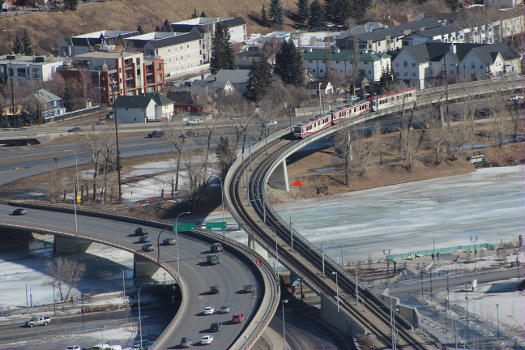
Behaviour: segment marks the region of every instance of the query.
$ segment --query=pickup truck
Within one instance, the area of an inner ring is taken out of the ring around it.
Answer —
[[[25,326],[28,327],[41,326],[45,326],[51,323],[51,319],[48,317],[44,316],[40,316],[38,317],[34,317],[27,321],[26,320]]]

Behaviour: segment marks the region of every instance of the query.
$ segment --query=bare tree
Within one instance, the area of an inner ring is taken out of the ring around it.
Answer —
[[[59,176],[58,167],[58,160],[55,156],[51,170],[48,177],[47,186],[47,196],[50,201],[54,202],[59,200],[62,194],[65,189],[65,181]]]
[[[448,150],[449,154],[453,160],[457,160],[460,153],[464,151],[465,146],[473,142],[475,133],[474,128],[474,108],[476,101],[466,101],[463,109],[459,113],[458,120],[453,129],[448,130],[447,134],[448,136],[448,143],[449,147]]]
[[[434,158],[434,163],[437,167],[441,162],[441,154],[444,148],[447,144],[447,129],[445,129],[443,125],[439,115],[434,108],[429,110],[428,117],[428,127],[427,131],[428,139]]]
[[[180,127],[173,123],[168,127],[167,132],[167,139],[170,144],[174,147],[176,155],[176,164],[175,179],[174,190],[178,192],[179,184],[179,176],[181,165],[181,158],[183,155],[187,136],[186,136],[184,128]]]
[[[78,283],[81,279],[86,269],[85,264],[59,257],[58,257],[53,261],[46,261],[46,269],[49,274],[57,284],[61,300],[64,301],[68,299],[72,290]]]

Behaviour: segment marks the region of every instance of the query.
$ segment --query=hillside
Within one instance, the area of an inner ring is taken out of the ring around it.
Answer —
[[[4,53],[8,51],[7,33],[1,31],[7,29],[13,29],[17,31],[27,30],[37,54],[53,52],[65,37],[82,34],[104,29],[135,30],[140,24],[146,32],[155,30],[156,26],[161,25],[167,19],[171,22],[189,19],[195,8],[199,14],[204,10],[208,17],[230,17],[242,16],[248,24],[248,33],[257,32],[271,32],[269,28],[260,27],[251,19],[259,15],[262,5],[269,6],[270,0],[253,0],[249,1],[241,0],[156,0],[152,2],[133,0],[110,0],[112,1],[90,3],[81,6],[75,11],[37,12],[10,17],[0,17],[0,52]],[[408,13],[426,13],[430,15],[439,16],[438,12],[444,11],[443,0],[427,0],[423,5],[411,1],[389,3],[378,1],[369,8],[363,20],[385,20],[385,13],[390,13],[394,17],[406,17]],[[296,1],[282,1],[288,11],[296,11]],[[285,30],[291,30],[293,22],[289,18],[285,18]],[[16,33],[11,33],[12,42]]]
[[[258,14],[265,0],[215,0],[211,1],[203,0],[155,0],[154,2],[134,0],[113,0],[79,6],[77,11],[38,12],[5,18],[0,18],[0,52],[8,52],[7,33],[1,31],[5,29],[12,29],[20,31],[26,28],[37,53],[51,52],[56,49],[61,40],[68,36],[82,34],[104,29],[111,29],[134,30],[140,24],[146,32],[155,30],[156,26],[161,25],[167,19],[171,22],[189,19],[195,8],[199,13],[204,10],[208,16],[227,17],[242,16],[248,23],[249,31],[260,30],[254,22],[249,20],[248,14]],[[15,34],[11,32],[11,41]]]

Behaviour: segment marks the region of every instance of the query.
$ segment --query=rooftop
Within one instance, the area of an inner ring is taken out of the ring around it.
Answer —
[[[142,55],[142,53],[128,52],[124,51],[118,52],[110,52],[92,51],[94,52],[90,52],[74,56],[75,59],[90,58],[101,58],[116,59],[122,57],[128,57]]]
[[[106,38],[112,38],[125,35],[136,33],[136,31],[132,31],[112,30],[101,30],[103,31],[98,31],[90,33],[73,36],[71,37],[74,38],[91,38],[98,39],[101,35]]]
[[[16,55],[4,55],[0,56],[0,63],[3,64],[9,63],[18,64],[43,65],[53,63],[59,63],[64,61],[63,58],[56,57],[52,56],[32,56]]]
[[[333,50],[331,53],[331,59],[337,61],[353,61],[354,57],[354,53],[353,50]],[[313,49],[310,51],[307,50],[304,54],[304,60],[324,60],[326,53],[325,49]],[[382,53],[366,53],[368,54],[360,53],[360,61],[363,62],[376,61],[380,59],[389,57],[389,55]]]

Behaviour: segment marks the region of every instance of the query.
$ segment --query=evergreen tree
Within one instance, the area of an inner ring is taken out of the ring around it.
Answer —
[[[249,73],[248,84],[244,93],[245,97],[248,99],[256,101],[261,99],[266,93],[271,84],[272,74],[271,72],[272,68],[268,61],[266,56],[262,55],[259,62],[254,62],[251,68]]]
[[[309,27],[314,28],[319,28],[324,26],[325,19],[325,15],[323,7],[321,5],[318,0],[314,0],[311,5],[310,8],[310,15],[308,19],[308,23]]]
[[[298,20],[302,23],[304,23],[309,17],[309,7],[308,0],[298,0],[297,5],[297,13],[296,13]]]
[[[142,27],[140,26],[142,25],[139,25],[136,30],[137,30],[137,32],[141,33],[139,34],[143,34],[145,33]]]
[[[196,8],[194,8],[194,10],[191,16],[193,18],[197,18],[198,16]]]
[[[24,29],[24,34],[22,40],[23,47],[23,51],[24,55],[31,55],[33,54],[33,50],[32,46],[31,41],[28,34],[26,29]]]
[[[282,6],[280,2],[280,0],[271,0],[270,7],[268,15],[268,19],[272,27],[279,29],[282,27],[283,21],[283,17],[284,11]]]
[[[13,47],[13,52],[16,54],[23,54],[24,52],[22,41],[18,32],[17,32]]]
[[[289,41],[282,44],[280,52],[276,54],[276,63],[274,72],[279,75],[280,75],[284,83],[298,86],[302,85],[304,77],[303,70],[303,59],[300,50],[296,48],[292,40]]]
[[[345,25],[347,20],[350,16],[352,12],[352,5],[350,1],[351,0],[336,0],[335,2],[335,6],[337,10],[335,12],[332,19],[331,19],[334,24],[339,25]]]
[[[72,111],[74,107],[74,97],[73,92],[68,83],[64,89],[62,98],[64,107],[65,107],[67,111]]]
[[[268,17],[266,11],[264,3],[262,6],[261,13],[261,25],[268,27],[269,26],[268,21]]]
[[[166,19],[163,25],[162,30],[164,32],[173,32],[173,30],[169,21]]]
[[[78,0],[64,0],[64,8],[67,10],[71,10],[73,11],[77,9],[78,5]]]
[[[232,45],[230,41],[230,36],[228,28],[223,24],[219,22],[216,26],[215,34],[213,35],[212,42],[212,55],[210,63],[210,70],[212,74],[216,74],[220,69],[235,69],[235,62],[233,49]]]
[[[200,17],[207,17],[207,16],[204,10],[203,10],[200,15]]]
[[[337,7],[337,0],[325,0],[324,8],[325,18],[327,20],[334,23],[334,19],[339,9]]]

